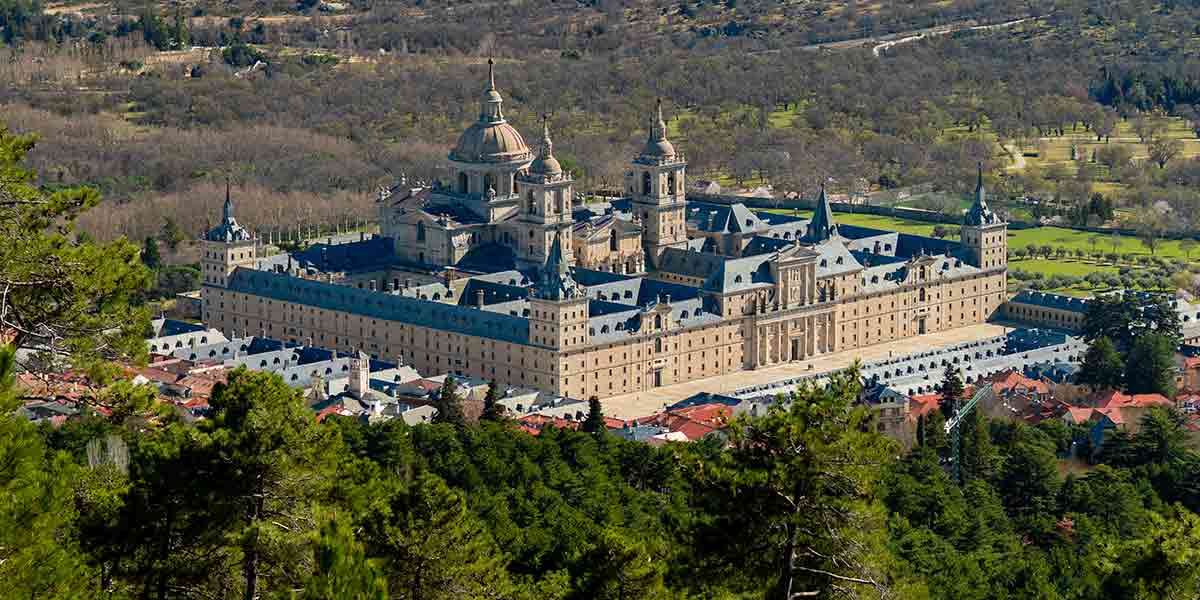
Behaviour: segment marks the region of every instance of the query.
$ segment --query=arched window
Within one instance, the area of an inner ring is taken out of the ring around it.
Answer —
[[[924,288],[920,288],[922,289],[919,289],[919,301],[921,302],[925,302],[926,300],[926,291]]]
[[[425,227],[423,222],[418,222],[416,228],[417,242],[423,242],[426,238],[426,234]]]
[[[458,176],[458,187],[457,192],[466,194],[469,190],[469,184],[468,175],[464,172],[460,172]]]
[[[496,186],[496,180],[493,174],[488,173],[484,175],[484,185],[482,190],[485,194],[490,190],[495,190]]]
[[[677,182],[676,175],[674,171],[673,171],[668,174],[668,193],[673,194],[677,193]]]
[[[651,174],[648,172],[643,172],[642,181],[642,191],[643,195],[649,195],[651,192]]]
[[[602,325],[600,331],[603,335],[609,333],[609,326],[607,325]]]
[[[527,212],[531,214],[537,214],[536,205],[534,201],[534,196],[532,190],[527,192],[527,206],[528,204]]]
[[[661,353],[662,351],[662,339],[660,338],[656,338],[655,341],[655,352],[657,353]]]
[[[610,236],[609,245],[610,251],[618,251],[618,244],[617,233],[614,226],[614,228],[610,230]]]
[[[662,322],[661,315],[656,315],[654,325],[655,329],[661,329],[662,327]]]

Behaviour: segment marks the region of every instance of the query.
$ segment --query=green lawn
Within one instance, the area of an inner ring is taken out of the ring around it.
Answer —
[[[1081,249],[1090,253],[1093,249],[1107,253],[1114,251],[1121,254],[1151,255],[1151,251],[1134,236],[1119,236],[1115,238],[1110,234],[1096,234],[1057,227],[1040,227],[1021,230],[1009,229],[1009,249],[1023,248],[1029,245],[1063,247],[1070,250]],[[926,236],[930,236],[935,224],[880,215],[835,212],[835,222]],[[1154,256],[1192,260],[1191,255],[1200,261],[1200,243],[1188,254],[1184,252],[1178,240],[1160,241]],[[763,211],[789,215],[797,214],[803,218],[810,218],[811,211],[793,211],[789,209],[767,209]],[[1090,241],[1097,237],[1097,242],[1094,248]]]
[[[1027,272],[1038,273],[1048,276],[1085,276],[1093,272],[1107,273],[1118,273],[1118,268],[1111,265],[1082,261],[1074,259],[1051,260],[1041,259],[1025,259],[1021,260],[1009,260],[1009,270],[1019,269]]]

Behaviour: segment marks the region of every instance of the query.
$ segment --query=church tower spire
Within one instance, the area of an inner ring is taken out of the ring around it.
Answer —
[[[982,269],[998,269],[1007,267],[1007,224],[990,209],[986,201],[986,192],[983,180],[983,167],[981,161],[977,168],[977,181],[972,205],[964,217],[960,235],[963,247],[966,252],[968,263]]]
[[[837,226],[834,220],[832,208],[827,196],[824,182],[822,182],[818,200],[813,217],[807,228],[805,240],[813,243],[825,241],[838,234]]]
[[[485,123],[500,123],[505,121],[502,112],[502,108],[503,100],[497,89],[495,84],[494,61],[489,58],[488,63],[488,83],[481,102],[480,122]]]
[[[632,203],[633,213],[643,224],[643,245],[647,264],[656,267],[666,247],[685,248],[687,243],[686,212],[686,189],[685,182],[686,162],[667,138],[667,128],[663,116],[661,99],[657,99],[646,144],[642,151],[633,159],[630,170],[626,176],[626,188]]]
[[[662,111],[662,99],[656,99],[655,111],[652,117],[647,142],[638,160],[650,164],[656,164],[664,162],[673,162],[676,157],[675,149],[667,138],[667,130]]]

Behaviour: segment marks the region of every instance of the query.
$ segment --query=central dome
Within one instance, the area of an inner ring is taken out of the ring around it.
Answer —
[[[475,163],[496,163],[526,161],[532,159],[532,153],[519,132],[505,120],[502,111],[502,98],[495,86],[493,60],[488,60],[489,73],[488,86],[483,95],[478,121],[470,126],[461,136],[448,157],[452,160]]]
[[[460,137],[450,155],[451,160],[465,162],[510,162],[530,159],[533,155],[520,133],[512,126],[505,121],[498,122],[477,122],[471,125]]]

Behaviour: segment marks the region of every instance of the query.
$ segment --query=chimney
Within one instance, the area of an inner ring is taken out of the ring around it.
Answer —
[[[485,294],[483,290],[476,290],[475,299],[475,304],[476,308],[482,309],[484,306],[484,300]]]

